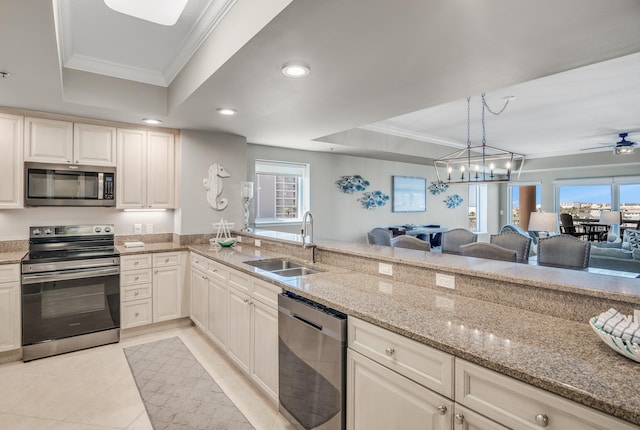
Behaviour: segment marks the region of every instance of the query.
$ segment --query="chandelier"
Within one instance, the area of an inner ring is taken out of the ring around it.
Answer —
[[[471,146],[470,129],[470,104],[471,98],[467,96],[467,147],[463,149],[435,160],[434,165],[438,182],[453,184],[460,183],[502,183],[511,181],[513,178],[518,179],[524,164],[524,155],[486,145],[485,109],[497,117],[504,111],[512,98],[507,98],[504,105],[499,111],[495,112],[487,105],[485,98],[485,93],[482,93],[482,146]]]

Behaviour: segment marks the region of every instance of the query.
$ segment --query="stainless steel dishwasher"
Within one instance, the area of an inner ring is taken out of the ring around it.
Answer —
[[[280,410],[298,429],[345,430],[345,387],[346,329],[347,315],[289,292],[285,292],[278,297],[279,361],[279,394]]]

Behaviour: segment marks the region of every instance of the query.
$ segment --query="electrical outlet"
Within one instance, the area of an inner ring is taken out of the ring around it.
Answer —
[[[455,289],[455,276],[436,273],[436,285],[439,286],[451,289]]]
[[[242,236],[237,236],[236,238],[236,242],[239,243],[243,242],[242,241]]]
[[[393,276],[393,267],[391,264],[387,264],[379,262],[379,274],[387,275],[389,276]]]
[[[154,230],[153,224],[146,224],[146,232],[147,234],[151,234],[155,231]]]
[[[134,224],[134,234],[141,234],[142,232],[142,225],[140,224]]]
[[[254,246],[256,247],[260,247],[261,245],[261,241],[259,239],[255,239],[254,242]]]

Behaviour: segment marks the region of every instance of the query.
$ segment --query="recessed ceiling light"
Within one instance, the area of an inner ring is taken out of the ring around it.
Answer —
[[[158,125],[162,124],[162,121],[158,119],[146,118],[145,117],[142,121],[147,124],[154,125]]]
[[[282,72],[285,76],[292,77],[304,77],[310,74],[310,67],[303,64],[290,63],[283,65]]]
[[[228,116],[232,116],[237,115],[238,111],[234,109],[230,108],[219,108],[218,110],[217,108],[217,113],[221,115]]]
[[[154,23],[167,26],[172,26],[176,23],[183,11],[188,1],[189,0],[139,0],[135,1],[127,0],[104,0],[104,3],[111,9],[117,12]]]

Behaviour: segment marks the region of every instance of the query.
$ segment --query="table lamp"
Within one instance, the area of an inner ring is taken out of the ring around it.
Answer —
[[[531,231],[542,232],[546,232],[550,235],[559,231],[558,214],[554,212],[531,212],[529,221],[528,230]]]

